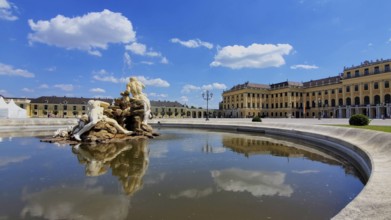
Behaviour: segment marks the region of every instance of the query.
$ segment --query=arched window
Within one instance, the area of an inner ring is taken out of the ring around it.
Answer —
[[[369,96],[365,96],[364,99],[364,105],[369,105],[370,103],[370,101]]]
[[[391,103],[391,95],[390,94],[386,94],[384,98],[386,104],[387,103]]]
[[[346,105],[349,105],[350,107],[351,103],[351,98],[348,97],[346,100]]]
[[[341,97],[338,101],[338,105],[341,106],[343,105],[343,99]]]
[[[380,96],[379,95],[375,95],[374,98],[374,103],[375,105],[380,104]]]
[[[332,99],[331,102],[331,106],[334,107],[336,106],[336,102],[335,99]]]
[[[360,98],[359,97],[355,97],[355,105],[360,105]]]

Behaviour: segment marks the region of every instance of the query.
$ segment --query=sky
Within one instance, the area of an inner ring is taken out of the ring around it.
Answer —
[[[385,0],[188,0],[0,0],[0,94],[6,97],[21,97],[34,98],[42,96],[52,96],[117,98],[125,88],[129,77],[136,77],[146,85],[145,92],[151,100],[177,101],[186,105],[206,108],[206,102],[201,94],[208,90],[213,94],[208,107],[217,109],[223,91],[246,82],[269,84],[287,81],[303,82],[338,75],[346,67],[357,65],[366,60],[391,59],[391,1]]]

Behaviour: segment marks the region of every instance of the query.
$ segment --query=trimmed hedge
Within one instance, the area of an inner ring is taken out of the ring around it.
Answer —
[[[352,116],[351,116],[349,120],[349,124],[351,125],[358,126],[364,126],[368,125],[370,121],[368,117],[366,115],[360,114],[356,114]]]
[[[262,122],[261,118],[258,116],[254,116],[252,120],[252,122]]]

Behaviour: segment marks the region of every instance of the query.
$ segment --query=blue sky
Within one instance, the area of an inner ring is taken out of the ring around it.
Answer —
[[[214,94],[210,107],[217,108],[223,90],[247,81],[268,84],[287,80],[300,82],[336,75],[343,71],[343,67],[360,64],[363,60],[391,59],[391,0],[272,0],[199,0],[195,1],[173,0],[94,0],[0,0],[0,94],[9,97],[36,97],[47,95],[82,97],[117,97],[124,90],[128,76],[136,76],[148,86],[145,92],[151,100],[163,100],[178,101],[184,104],[205,107],[206,103],[201,95],[206,88]]]

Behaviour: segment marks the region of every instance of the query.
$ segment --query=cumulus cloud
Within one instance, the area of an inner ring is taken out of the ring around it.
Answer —
[[[255,44],[255,43],[247,47],[245,47],[240,45],[228,46],[221,48],[214,57],[214,61],[209,66],[216,67],[220,67],[218,66],[227,67],[232,69],[253,68],[258,68],[279,67],[285,64],[284,55],[288,55],[292,51],[293,47],[288,44]]]
[[[24,161],[30,159],[30,156],[21,156],[17,157],[1,157],[0,160],[0,167],[4,167],[9,165],[10,164],[15,163],[19,163]]]
[[[172,199],[185,198],[192,199],[196,199],[206,197],[212,194],[213,193],[213,189],[210,187],[207,188],[202,190],[196,189],[190,189],[179,192],[180,193],[170,195],[171,200]]]
[[[90,92],[97,93],[105,93],[106,91],[104,89],[100,88],[94,88],[90,89]]]
[[[193,48],[204,47],[208,49],[212,49],[214,47],[213,44],[208,42],[202,41],[199,39],[192,39],[187,41],[183,41],[177,38],[172,38],[171,41],[173,43],[177,43],[181,45],[189,48]]]
[[[38,192],[28,193],[25,192],[22,196],[24,206],[20,214],[22,219],[30,217],[42,219],[94,219],[99,220],[106,219],[119,220],[126,219],[129,211],[130,199],[124,195],[120,195],[105,193],[102,188],[94,187],[68,187],[63,187],[46,189]],[[101,205],[103,204],[111,204],[109,205]]]
[[[34,74],[26,70],[14,68],[13,66],[1,63],[0,64],[0,75],[15,76],[19,76],[29,78],[33,78],[34,76]]]
[[[293,170],[292,173],[301,174],[307,174],[318,173],[321,171],[317,170],[303,170],[297,171],[299,170]]]
[[[125,46],[125,49],[132,52],[134,54],[141,56],[153,57],[160,58],[160,63],[164,64],[168,64],[168,59],[165,57],[159,52],[157,52],[150,48],[151,49],[147,49],[147,46],[144,44],[136,42],[132,42],[134,43]],[[152,63],[151,61],[150,63]]]
[[[223,90],[227,88],[228,87],[224,84],[220,83],[211,83],[213,84],[203,85],[202,88],[204,90],[214,90],[212,89]]]
[[[182,87],[181,93],[186,93],[184,94],[190,93],[194,91],[203,90],[214,90],[212,89],[223,90],[227,88],[228,87],[224,84],[215,82],[215,83],[200,86],[190,85],[192,84],[187,84]]]
[[[110,43],[127,43],[135,41],[136,34],[130,21],[120,13],[110,12],[112,11],[106,9],[101,12],[92,12],[82,16],[69,18],[62,15],[58,15],[50,20],[40,20],[35,22],[31,19],[28,20],[29,25],[33,32],[28,35],[29,42],[32,43],[36,42],[68,49],[74,49],[86,51],[92,55],[101,56],[101,52],[98,50],[103,50],[107,49]]]
[[[280,172],[271,172],[251,171],[234,168],[229,169],[221,170],[215,170],[211,171],[211,175],[218,187],[226,191],[237,192],[247,192],[251,193],[254,197],[269,196],[279,195],[278,196],[290,197],[293,192],[291,185],[284,184],[285,180],[285,174]]]
[[[137,79],[144,83],[146,86],[163,87],[168,87],[171,85],[168,82],[160,78],[150,78],[142,76],[137,76]]]
[[[74,90],[74,86],[71,84],[57,84],[52,87],[57,88],[58,88],[64,91],[72,91]]]
[[[18,17],[14,15],[14,13],[17,9],[17,7],[13,4],[12,3],[7,1],[8,0],[0,0],[0,19],[11,21],[14,21],[18,19]]]
[[[187,84],[183,86],[181,92],[182,93],[189,93],[193,91],[196,91],[201,89],[202,88],[194,85],[188,84]]]
[[[289,68],[294,69],[307,69],[305,70],[312,69],[318,69],[319,67],[315,65],[297,64],[299,65],[293,65]]]
[[[165,98],[169,96],[166,94],[151,93],[147,94],[151,97],[161,98]]]
[[[185,103],[189,101],[189,98],[186,96],[181,96],[180,98],[181,102],[185,102]]]
[[[129,81],[129,77],[125,77],[117,78],[105,70],[101,70],[97,72],[93,72],[93,79],[97,80],[98,81],[108,82],[115,83],[126,83]],[[160,78],[151,78],[143,76],[136,76],[136,78],[147,86],[160,87],[169,87],[170,85],[167,81]]]
[[[42,89],[48,89],[49,87],[50,86],[46,84],[42,84],[37,88]]]
[[[132,62],[130,55],[126,52],[125,52],[123,56],[123,60],[124,66],[125,67],[129,69],[131,68]]]
[[[23,88],[22,91],[25,92],[31,93],[35,91],[34,90],[29,88]]]

